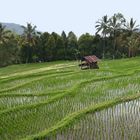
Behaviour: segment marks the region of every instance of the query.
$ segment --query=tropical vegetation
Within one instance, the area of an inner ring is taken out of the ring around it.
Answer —
[[[125,17],[121,13],[117,13],[110,17],[106,15],[97,21],[95,26],[96,30],[96,34],[92,35],[88,33],[83,34],[78,37],[71,31],[67,34],[63,31],[61,35],[54,32],[50,33],[46,32],[38,32],[37,27],[31,24],[32,23],[27,23],[27,27],[22,26],[25,32],[21,35],[18,35],[12,32],[6,30],[5,27],[0,24],[0,66],[5,66],[11,64],[24,63],[43,62],[59,60],[77,60],[81,58],[86,55],[90,55],[94,54],[100,58],[111,59],[131,57],[134,57],[140,54],[140,31],[139,26],[133,18],[130,18],[130,21],[125,19]]]

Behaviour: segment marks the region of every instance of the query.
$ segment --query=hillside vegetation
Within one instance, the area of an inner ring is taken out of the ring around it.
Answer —
[[[7,66],[13,64],[23,64],[28,63],[45,62],[65,60],[80,60],[82,57],[90,55],[95,55],[100,58],[107,59],[132,58],[133,57],[140,56],[140,31],[139,24],[137,24],[136,20],[131,17],[130,19],[126,19],[121,13],[116,13],[110,17],[106,15],[102,17],[95,23],[96,33],[94,34],[85,33],[79,36],[78,36],[72,31],[67,33],[63,30],[61,34],[54,32],[50,33],[46,30],[43,32],[38,32],[37,26],[34,25],[28,22],[26,26],[22,26],[15,24],[0,24],[0,67]],[[6,30],[10,28],[10,31]],[[20,32],[17,34],[14,32]],[[94,28],[94,24],[92,29]]]
[[[99,64],[100,69],[96,70],[81,70],[78,66],[78,62],[74,61],[62,61],[45,63],[13,65],[0,69],[0,140],[21,140],[19,139],[30,140],[34,139],[37,140],[95,140],[134,139],[140,139],[139,129],[140,123],[140,116],[139,112],[140,106],[140,57],[135,58],[116,60],[102,60]]]

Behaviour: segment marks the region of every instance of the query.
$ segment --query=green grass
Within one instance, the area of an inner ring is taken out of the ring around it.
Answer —
[[[15,139],[13,140],[26,139],[47,139],[51,140],[54,139],[75,140],[84,139],[89,135],[89,140],[93,138],[98,140],[103,138],[103,136],[109,139],[114,139],[118,134],[121,138],[128,133],[125,126],[126,123],[132,123],[135,119],[136,115],[131,118],[124,114],[122,119],[117,123],[117,117],[113,118],[116,113],[116,106],[125,106],[121,108],[130,114],[133,109],[135,114],[138,114],[137,110],[127,101],[132,100],[140,97],[140,59],[138,56],[137,58],[107,61],[107,60],[99,62],[100,69],[96,70],[80,70],[78,66],[78,62],[61,61],[59,62],[34,64],[16,65],[6,67],[0,69],[0,139],[4,140]],[[129,138],[139,139],[138,128],[133,126]],[[117,126],[121,126],[121,128],[115,133],[114,123]],[[91,121],[96,127],[91,128],[90,123]],[[113,129],[108,135],[107,128]],[[102,121],[108,117],[109,122]],[[101,116],[103,117],[98,119],[97,116]],[[135,103],[139,105],[139,100]],[[100,131],[98,133],[97,125]],[[127,103],[129,107],[126,109]],[[123,121],[125,125],[121,125]],[[124,133],[120,133],[122,129]],[[92,129],[96,129],[95,130],[91,132]],[[135,128],[137,132],[134,132]],[[139,121],[138,124],[140,126]]]

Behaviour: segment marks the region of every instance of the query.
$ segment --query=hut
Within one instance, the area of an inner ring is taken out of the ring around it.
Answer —
[[[99,59],[99,58],[94,55],[90,56],[84,56],[81,60],[81,64],[78,65],[82,68],[80,69],[99,69],[98,63]]]

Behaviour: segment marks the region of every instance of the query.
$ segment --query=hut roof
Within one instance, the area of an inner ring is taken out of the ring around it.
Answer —
[[[99,61],[99,58],[94,55],[90,56],[87,56],[83,57],[84,59],[85,60],[89,62],[89,63],[93,63],[94,61],[94,63]]]

